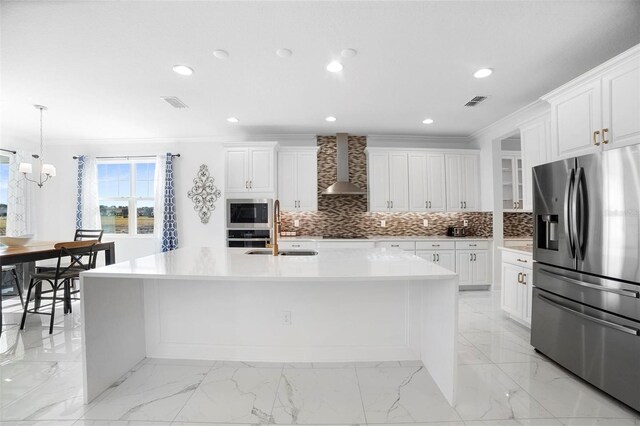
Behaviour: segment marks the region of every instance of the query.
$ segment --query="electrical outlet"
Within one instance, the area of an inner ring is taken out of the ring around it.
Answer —
[[[294,222],[294,227],[299,227],[300,225],[300,221],[299,219],[295,219]]]
[[[380,226],[382,227],[386,227],[386,220],[381,220],[380,222]]]
[[[466,227],[468,226],[468,220],[463,220],[463,226]]]
[[[292,315],[291,311],[284,310],[283,313],[282,319],[283,321],[283,325],[289,325],[289,327],[292,323]]]
[[[428,227],[428,220],[426,219],[423,220],[423,225],[424,227]]]

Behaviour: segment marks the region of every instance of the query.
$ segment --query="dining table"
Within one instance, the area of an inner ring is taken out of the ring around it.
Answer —
[[[31,241],[23,246],[4,246],[0,245],[0,265],[16,265],[19,270],[20,285],[24,288],[25,284],[29,282],[31,272],[35,271],[35,265],[36,261],[51,259],[57,259],[61,253],[61,249],[56,249],[55,246],[59,241]],[[100,252],[104,252],[104,261],[105,265],[110,265],[115,263],[115,243],[111,241],[99,242],[94,246],[94,250]],[[2,293],[0,290],[0,334],[2,331],[3,320],[2,307]]]

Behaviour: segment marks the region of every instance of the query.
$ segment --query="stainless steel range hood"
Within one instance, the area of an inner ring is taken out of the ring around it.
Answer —
[[[323,195],[366,195],[366,191],[349,182],[348,155],[348,133],[337,133],[337,181],[322,192]]]

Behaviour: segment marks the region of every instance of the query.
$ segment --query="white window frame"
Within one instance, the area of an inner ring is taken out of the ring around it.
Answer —
[[[129,191],[131,195],[127,197],[101,197],[99,192],[98,194],[99,202],[104,201],[117,201],[119,202],[126,201],[128,206],[128,233],[109,233],[105,232],[105,235],[114,236],[154,237],[157,231],[154,226],[153,233],[145,234],[138,234],[137,225],[137,205],[138,201],[152,201],[155,207],[155,196],[149,197],[142,197],[134,196],[136,188],[137,172],[135,164],[156,164],[156,160],[134,159],[114,159],[112,160],[98,160],[96,165],[107,164],[128,164],[130,169],[130,187]],[[154,208],[154,218],[156,213]],[[98,181],[100,180],[98,175]]]

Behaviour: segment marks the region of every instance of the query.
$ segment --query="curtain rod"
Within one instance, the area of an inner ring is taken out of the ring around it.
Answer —
[[[14,154],[16,154],[16,151],[12,150],[4,149],[0,148],[0,151],[8,152]]]
[[[133,155],[131,156],[99,156],[94,158],[99,159],[122,159],[141,158],[154,158],[157,156],[155,155]],[[179,157],[182,155],[178,154],[171,154],[172,157]],[[73,156],[73,159],[77,159],[80,157],[76,156]]]

